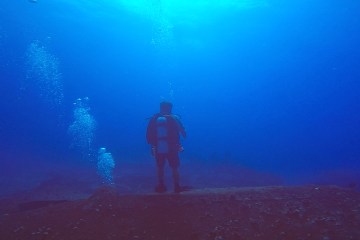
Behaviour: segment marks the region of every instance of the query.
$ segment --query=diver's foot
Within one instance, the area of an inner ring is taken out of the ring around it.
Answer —
[[[191,187],[187,186],[180,186],[178,185],[174,187],[174,193],[179,193],[187,191],[190,191],[191,189]]]
[[[162,184],[161,184],[157,186],[156,185],[155,192],[159,193],[163,193],[167,191],[166,186]]]

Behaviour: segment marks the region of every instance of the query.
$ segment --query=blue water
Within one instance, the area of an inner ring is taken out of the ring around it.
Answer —
[[[75,165],[90,169],[95,168],[97,148],[104,147],[111,152],[118,167],[125,162],[139,164],[152,162],[145,136],[147,118],[157,112],[161,100],[173,101],[174,112],[180,115],[189,137],[182,141],[186,151],[181,155],[184,169],[195,162],[209,166],[227,163],[280,177],[287,183],[308,184],[321,174],[329,177],[322,182],[344,184],[360,180],[357,176],[360,171],[360,3],[353,1],[230,0],[226,1],[182,0],[87,0],[22,1],[2,0],[0,4],[0,112],[0,170],[2,186],[9,181],[14,183],[14,189],[24,182],[58,168]],[[71,147],[73,139],[68,129],[74,120],[73,112],[75,99],[88,97],[89,113],[97,122],[88,152],[84,153]],[[115,168],[118,175],[127,170]],[[46,170],[37,170],[44,165]]]

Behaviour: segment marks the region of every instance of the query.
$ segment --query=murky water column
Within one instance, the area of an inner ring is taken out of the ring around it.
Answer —
[[[71,143],[70,148],[77,150],[81,153],[83,158],[91,160],[93,145],[94,138],[96,126],[96,122],[93,116],[90,113],[89,100],[86,96],[85,98],[78,98],[74,103],[73,117],[73,121],[71,125],[70,125],[68,129],[68,133],[71,139]]]
[[[173,40],[174,36],[173,31],[173,25],[170,21],[168,17],[167,17],[161,1],[159,0],[154,0],[150,6],[149,13],[153,25],[152,26],[152,42],[151,42],[155,47],[164,48],[172,48]]]
[[[59,63],[58,59],[47,50],[46,47],[41,45],[39,41],[33,41],[28,47],[26,54],[26,79],[22,82],[21,91],[25,91],[30,90],[36,93],[43,102],[47,104],[49,108],[56,109],[60,107],[63,103],[64,96],[63,91],[63,84],[61,74],[59,71]]]
[[[97,171],[100,177],[101,177],[102,183],[108,185],[112,185],[114,184],[113,177],[113,171],[115,167],[115,162],[111,154],[105,150],[107,149],[103,147],[99,149],[98,154]]]
[[[3,44],[4,46],[5,35],[4,31],[1,25],[0,26],[0,56],[2,59],[4,51],[4,47]]]
[[[160,67],[160,77],[166,79],[168,86],[168,97],[164,96],[164,98],[167,98],[172,101],[174,97],[174,87],[173,74],[176,68],[174,61],[174,52],[175,48],[174,43],[174,34],[173,29],[174,27],[169,17],[168,17],[163,4],[161,0],[152,0],[150,5],[148,9],[148,14],[152,22],[152,36],[151,43],[158,51],[159,57],[161,61],[164,65]]]

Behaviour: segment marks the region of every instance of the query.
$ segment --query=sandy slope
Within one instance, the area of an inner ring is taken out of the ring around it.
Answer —
[[[167,239],[171,240],[212,239],[216,240],[235,239],[300,239],[332,240],[360,239],[360,193],[351,190],[330,186],[307,186],[303,187],[232,188],[196,190],[179,194],[165,194],[119,195],[111,189],[100,189],[87,199],[74,201],[60,202],[38,202],[22,203],[15,208],[3,199],[0,209],[0,239],[8,240],[15,239],[67,239],[101,240],[112,239]]]

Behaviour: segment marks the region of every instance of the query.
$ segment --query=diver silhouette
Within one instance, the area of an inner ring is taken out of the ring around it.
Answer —
[[[147,126],[146,137],[147,141],[151,146],[151,154],[155,157],[157,165],[158,184],[155,189],[155,192],[162,193],[167,191],[164,181],[164,170],[165,162],[167,159],[172,170],[174,188],[174,192],[178,193],[186,190],[186,188],[180,186],[180,177],[178,169],[180,164],[179,152],[184,150],[180,142],[180,133],[184,139],[186,136],[186,132],[178,116],[173,114],[172,113],[172,103],[164,101],[160,103],[160,112],[151,117]]]

